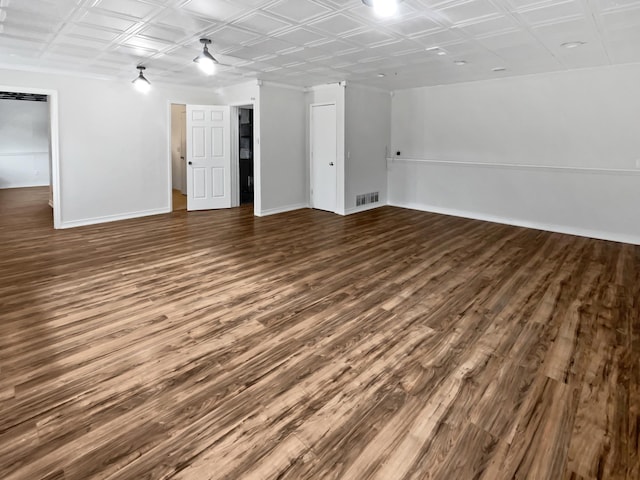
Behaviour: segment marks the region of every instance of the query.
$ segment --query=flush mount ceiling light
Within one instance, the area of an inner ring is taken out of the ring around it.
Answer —
[[[467,64],[468,63],[464,60],[458,60],[454,61],[454,64],[458,66],[462,66]]]
[[[139,75],[132,82],[135,88],[139,91],[143,93],[147,93],[151,88],[151,84],[144,76],[143,71],[147,68],[140,65],[136,67],[139,71]]]
[[[579,47],[586,44],[586,42],[580,41],[573,41],[571,42],[566,42],[561,44],[561,47],[568,48],[566,49],[571,49]]]
[[[362,0],[362,3],[367,6],[373,8],[375,14],[380,17],[389,17],[395,15],[397,12],[399,3],[400,3],[404,0]]]
[[[441,56],[447,55],[447,52],[443,50],[439,47],[437,46],[432,47],[426,48],[426,51],[434,53]]]
[[[491,69],[493,70],[491,71],[496,72],[503,72],[507,70],[506,67],[495,67]]]
[[[381,73],[377,74],[378,79],[379,78],[383,78],[386,77],[386,74],[382,73]]]
[[[216,67],[219,63],[209,52],[208,47],[213,42],[209,39],[203,38],[199,40],[203,47],[203,51],[193,60],[204,73],[208,75],[211,75],[215,73]]]

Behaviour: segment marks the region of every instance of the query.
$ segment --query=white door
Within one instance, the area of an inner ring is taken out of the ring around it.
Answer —
[[[201,210],[227,208],[231,208],[231,191],[230,106],[187,105],[187,210]]]
[[[337,121],[335,104],[311,105],[310,132],[312,174],[311,197],[313,208],[335,212],[336,208],[337,184],[336,162],[337,158]]]

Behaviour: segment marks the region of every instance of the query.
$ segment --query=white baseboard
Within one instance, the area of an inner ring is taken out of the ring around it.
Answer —
[[[161,209],[156,209],[120,214],[70,221],[63,221],[59,228],[64,229],[98,224],[131,219],[162,214],[171,213],[170,209],[165,207]]]
[[[308,204],[305,203],[303,204],[288,205],[286,206],[273,208],[271,209],[265,209],[255,215],[261,217],[268,216],[277,214],[302,209],[309,208]]]
[[[344,215],[349,215],[366,211],[382,207],[386,205],[386,203],[382,202],[378,202],[370,204],[354,207],[346,209]]]
[[[403,208],[472,219],[521,227],[564,234],[617,242],[640,245],[640,237],[612,232],[607,232],[577,228],[561,225],[548,224],[501,217],[480,213],[414,203],[405,203],[407,204],[395,203],[390,201],[387,205]]]

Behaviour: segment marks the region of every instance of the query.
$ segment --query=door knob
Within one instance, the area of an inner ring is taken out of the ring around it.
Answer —
[[[190,161],[189,160],[188,165],[192,165],[194,164]]]
[[[330,162],[329,164],[330,166],[334,166],[334,162]]]

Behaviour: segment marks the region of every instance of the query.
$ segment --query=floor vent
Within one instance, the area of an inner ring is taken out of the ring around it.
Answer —
[[[379,192],[371,192],[373,193],[369,193],[356,196],[356,206],[360,206],[372,203],[375,203],[379,201]]]

